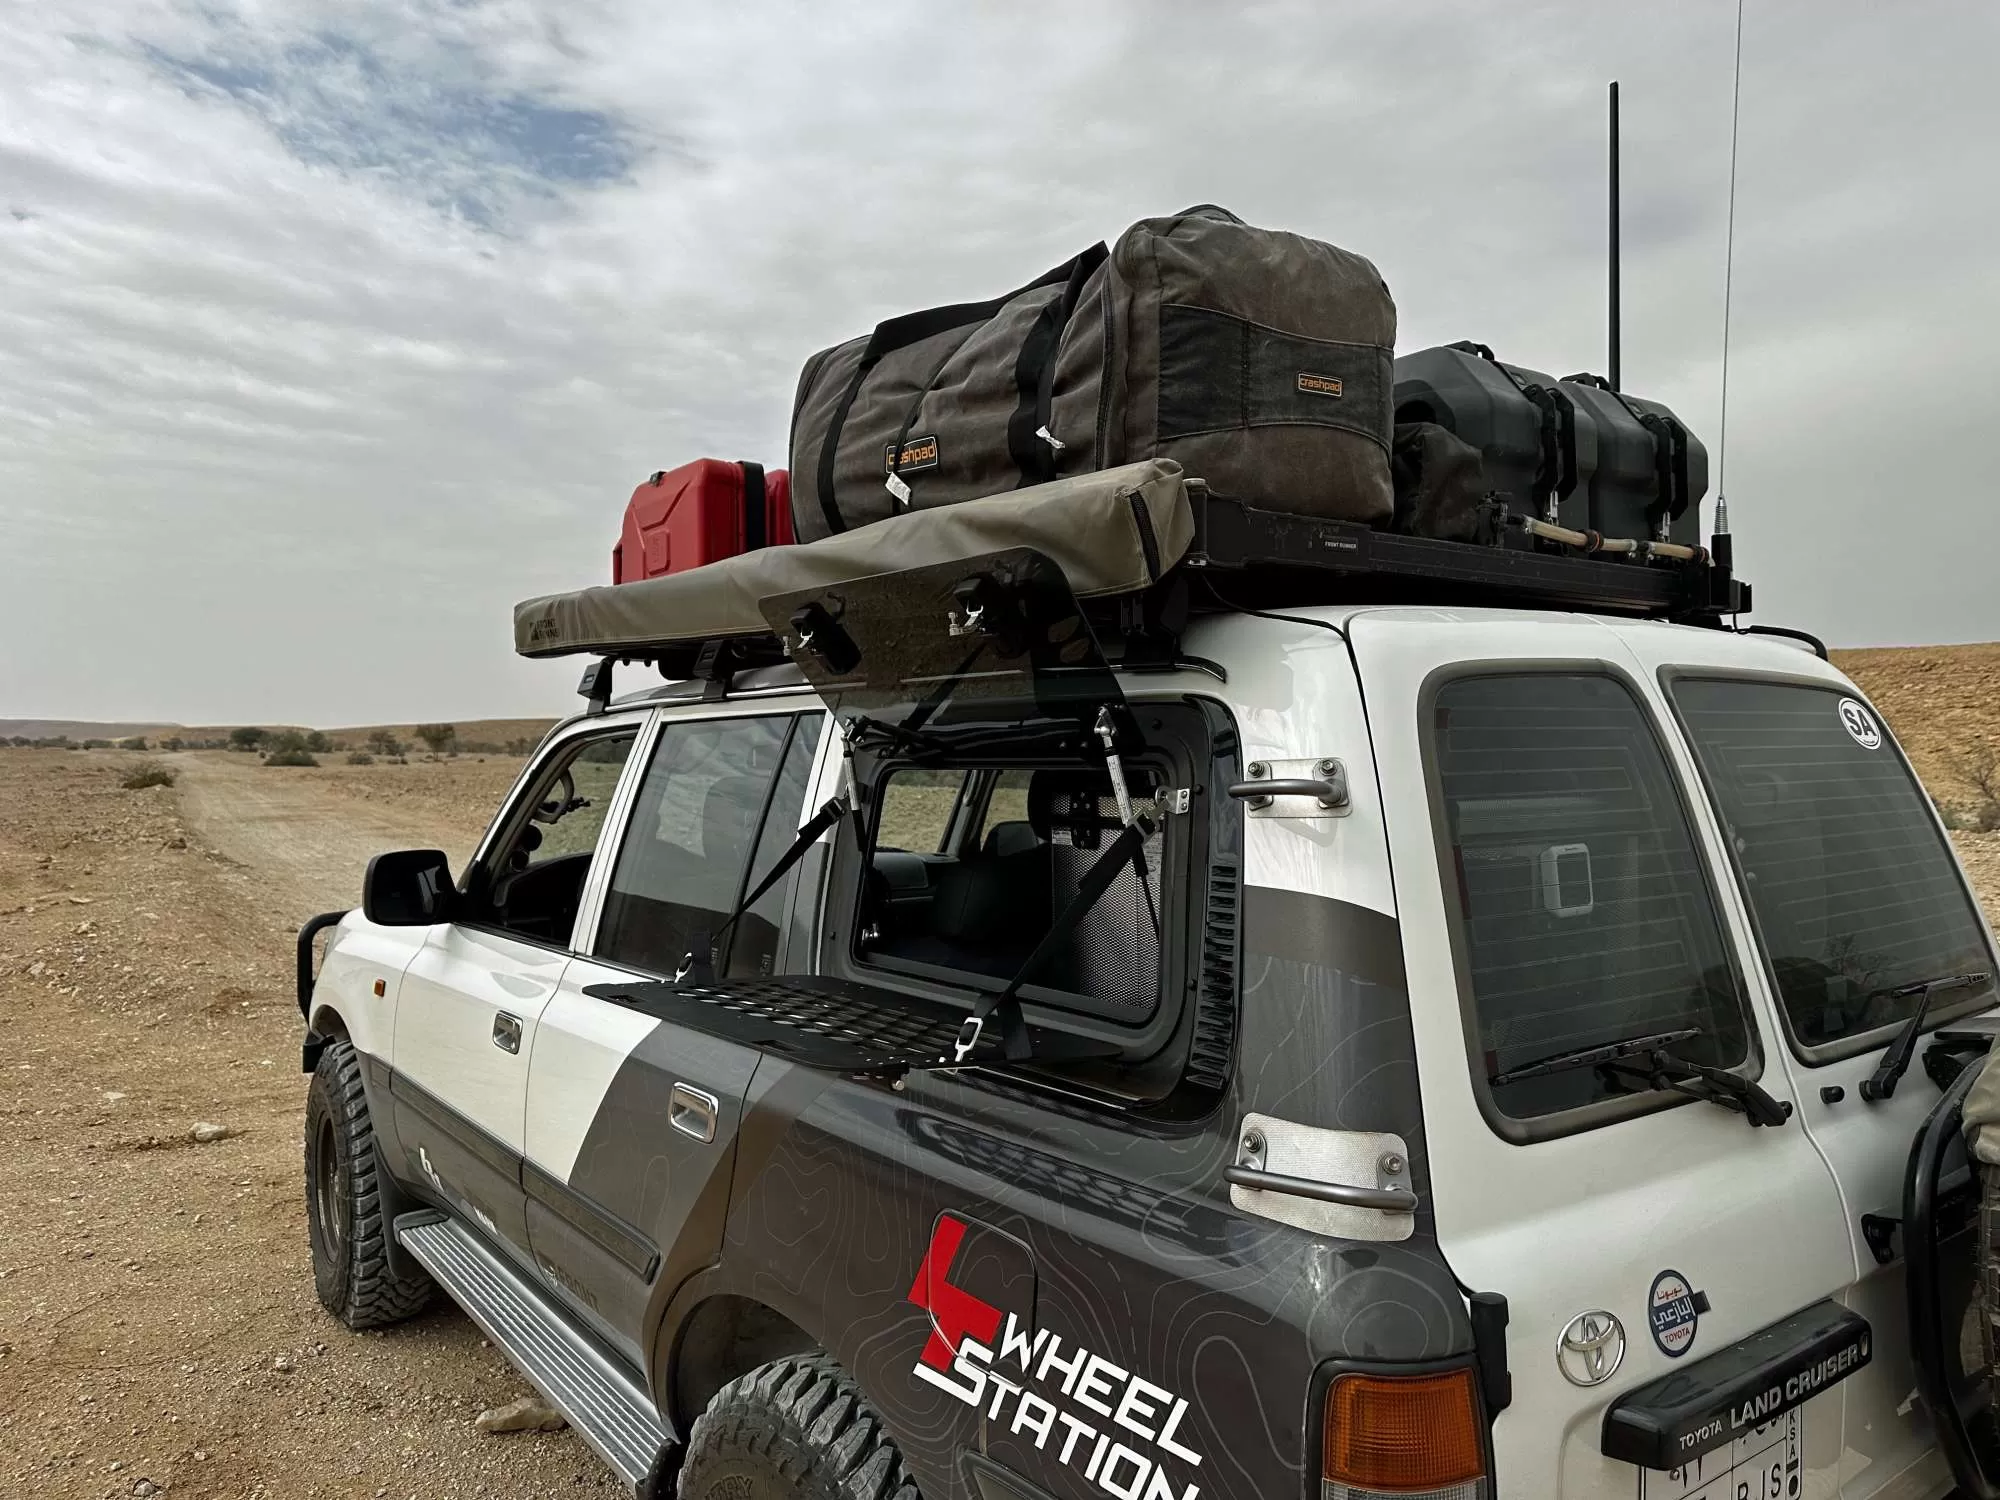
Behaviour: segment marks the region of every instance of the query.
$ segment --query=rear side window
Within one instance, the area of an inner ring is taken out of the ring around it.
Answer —
[[[1995,971],[1974,908],[1921,790],[1899,752],[1865,705],[1833,688],[1763,681],[1680,678],[1670,685],[1726,833],[1793,1037],[1802,1047],[1823,1047],[1906,1020],[1919,998],[1892,991],[1953,974]],[[1992,1002],[1992,981],[1937,995],[1930,1009],[1941,1015]]]
[[[1740,988],[1681,798],[1652,725],[1630,690],[1606,675],[1539,673],[1458,678],[1443,684],[1433,700],[1433,765],[1476,1041],[1474,1063],[1498,1112],[1521,1122],[1559,1114],[1637,1091],[1637,1086],[1596,1067],[1575,1067],[1499,1084],[1493,1078],[1573,1050],[1694,1028],[1700,1034],[1673,1044],[1675,1056],[1728,1069],[1745,1063],[1749,1047]]]
[[[776,847],[780,853],[797,829],[797,806],[803,795],[804,771],[781,777],[794,722],[790,716],[668,723],[663,727],[641,785],[608,886],[596,947],[597,956],[642,969],[671,975],[702,934],[712,939],[746,890],[752,853],[758,846],[775,785],[790,805],[791,830]],[[761,922],[746,917],[730,940],[737,951],[723,956],[717,972],[735,975],[738,956],[749,964],[747,972],[766,972],[776,927],[767,912]]]

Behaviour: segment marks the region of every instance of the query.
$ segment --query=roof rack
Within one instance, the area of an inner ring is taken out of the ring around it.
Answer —
[[[921,579],[941,629],[961,612],[957,591],[1040,560],[1029,572],[1055,587],[1103,643],[1122,641],[1124,669],[1206,666],[1181,656],[1180,644],[1192,613],[1385,603],[1585,610],[1716,626],[1751,609],[1751,587],[1734,576],[1728,537],[1717,535],[1713,551],[1683,543],[1599,536],[1514,513],[1490,498],[1467,521],[1477,540],[1439,540],[1405,535],[1355,522],[1268,511],[1213,492],[1169,460],[1150,460],[948,507],[919,511],[812,543],[764,549],[676,575],[524,601],[515,610],[516,649],[530,657],[576,654],[656,665],[668,678],[695,679],[704,697],[722,697],[750,675],[788,662],[783,636],[799,632],[793,609],[832,609],[831,620],[864,596],[877,626],[908,611],[910,589]],[[592,672],[582,687],[598,711],[609,698],[609,674]],[[841,628],[811,632],[831,643]]]
[[[1735,578],[1727,560],[1693,548],[1695,557],[1672,557],[1641,543],[1608,543],[1584,533],[1563,533],[1587,545],[1630,547],[1613,561],[1547,537],[1556,528],[1491,525],[1487,543],[1432,540],[1382,531],[1361,524],[1264,511],[1212,493],[1197,479],[1187,485],[1196,534],[1185,563],[1196,572],[1239,574],[1248,590],[1218,605],[1257,608],[1333,603],[1451,603],[1603,610],[1669,619],[1707,621],[1751,610],[1751,585]]]

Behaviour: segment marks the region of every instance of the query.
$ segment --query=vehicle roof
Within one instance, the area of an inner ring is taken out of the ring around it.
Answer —
[[[1843,674],[1820,660],[1806,643],[1785,637],[1595,613],[1498,607],[1358,604],[1314,606],[1198,616],[1186,632],[1191,655],[1203,655],[1203,639],[1234,622],[1251,618],[1347,632],[1358,620],[1395,628],[1504,626],[1515,633],[1524,628],[1553,632],[1608,629],[1636,643],[1646,642],[1652,654],[1670,658],[1685,654],[1691,662],[1847,682]],[[725,702],[738,703],[747,699],[811,695],[810,685],[795,665],[785,663],[738,672],[731,680]],[[700,703],[710,691],[709,682],[689,679],[655,683],[612,699],[612,711],[659,705]],[[564,721],[561,728],[589,715],[578,714]]]
[[[1797,669],[1801,658],[1811,665],[1810,675],[1840,676],[1838,670],[1822,662],[1806,639],[1780,634],[1759,633],[1752,626],[1738,630],[1580,611],[1475,606],[1354,604],[1275,609],[1264,613],[1263,618],[1307,620],[1345,632],[1360,619],[1389,626],[1504,626],[1516,631],[1524,627],[1550,630],[1609,629],[1632,640],[1649,639],[1655,650],[1670,655],[1678,648],[1709,662],[1723,654],[1751,669]],[[1242,616],[1220,615],[1203,619],[1234,619]],[[1198,619],[1190,628],[1190,635],[1204,622]]]

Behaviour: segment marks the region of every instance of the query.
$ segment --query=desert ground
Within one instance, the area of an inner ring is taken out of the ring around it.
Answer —
[[[571,1433],[482,1436],[471,1419],[528,1389],[470,1323],[447,1305],[387,1334],[352,1335],[321,1311],[311,1288],[302,1208],[300,1022],[291,994],[292,934],[302,916],[355,903],[366,858],[383,847],[441,846],[462,863],[520,766],[500,757],[364,767],[264,768],[254,756],[216,752],[157,757],[179,774],[175,787],[121,791],[128,755],[0,749],[0,1494],[40,1500],[167,1493],[177,1497],[499,1497],[617,1493],[609,1471]],[[189,1138],[195,1123],[223,1124],[232,1135],[203,1145]]]
[[[128,792],[119,783],[137,757],[119,752],[0,749],[0,1495],[61,1497],[516,1497],[614,1493],[611,1475],[571,1433],[481,1436],[471,1420],[527,1388],[465,1318],[446,1305],[387,1333],[353,1336],[323,1313],[312,1292],[302,1203],[300,1025],[292,994],[293,932],[307,914],[353,904],[367,857],[385,847],[442,846],[461,864],[520,766],[503,757],[291,768],[263,767],[254,755],[202,752],[156,757],[178,775],[174,786]],[[2000,741],[2000,646],[1854,654],[1848,660],[1943,800],[1958,799],[1957,746]],[[2000,833],[1953,834],[1990,913],[2000,922]],[[224,1125],[226,1138],[196,1144],[197,1123]]]

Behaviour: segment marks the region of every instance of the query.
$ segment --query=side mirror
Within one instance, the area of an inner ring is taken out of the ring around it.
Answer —
[[[380,854],[372,858],[364,876],[362,906],[364,917],[371,923],[388,926],[430,925],[451,919],[457,893],[453,885],[447,856],[439,850],[407,850]]]

